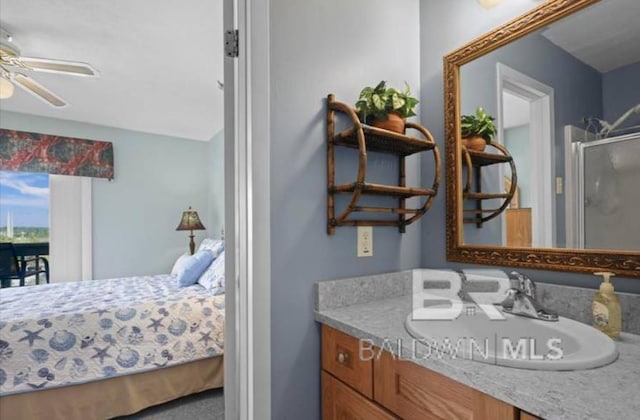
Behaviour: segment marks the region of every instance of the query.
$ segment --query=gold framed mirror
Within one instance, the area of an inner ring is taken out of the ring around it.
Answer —
[[[630,0],[549,0],[540,6],[460,48],[444,57],[445,96],[447,260],[458,262],[589,273],[607,270],[623,276],[640,277],[640,201],[627,201],[640,199],[640,158],[640,98],[630,98],[639,104],[625,112],[618,109],[616,116],[606,116],[605,97],[624,97],[624,92],[612,95],[606,80],[621,80],[620,74],[640,71],[640,50],[634,47],[634,57],[624,45],[637,45],[639,39],[626,39],[623,34],[629,20],[617,23],[612,19],[630,19],[631,10],[640,11]],[[482,153],[462,145],[461,115],[473,113],[480,106],[495,117],[496,134]],[[612,40],[598,39],[598,25],[622,28]],[[526,122],[527,140],[517,143],[514,129],[523,117]],[[546,73],[536,69],[539,63],[544,64]],[[598,46],[585,45],[585,40],[593,40]],[[637,127],[617,123],[635,121]],[[604,170],[593,166],[606,161]],[[567,63],[565,68],[557,68],[558,63]],[[636,159],[624,159],[635,154]]]

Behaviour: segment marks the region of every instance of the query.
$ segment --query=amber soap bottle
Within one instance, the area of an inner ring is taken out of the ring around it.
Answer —
[[[616,274],[608,272],[596,272],[595,275],[603,277],[603,281],[598,292],[595,295],[592,304],[593,326],[612,338],[619,338],[621,330],[621,308],[618,296],[616,294],[610,278]]]

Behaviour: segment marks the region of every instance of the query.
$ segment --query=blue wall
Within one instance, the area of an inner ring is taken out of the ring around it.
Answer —
[[[555,149],[556,177],[564,177],[564,125],[572,125],[582,127],[582,119],[586,116],[602,116],[602,78],[600,73],[553,44],[539,33],[533,33],[494,51],[462,67],[461,72],[461,102],[463,114],[472,113],[477,106],[483,106],[492,115],[497,116],[497,87],[496,64],[502,63],[554,89],[555,123]],[[496,218],[479,228],[472,224],[465,225],[465,242],[471,244],[501,244],[501,218]],[[565,195],[557,195],[556,200],[556,229],[558,246],[564,246],[565,226]],[[500,192],[494,189],[499,183],[496,167],[490,167],[483,170],[483,191]],[[497,205],[487,203],[488,207]],[[461,9],[456,13],[465,13]]]
[[[628,110],[632,107],[640,104],[640,61],[603,74],[603,103],[604,119],[609,122],[612,123],[624,114]],[[626,121],[622,127],[630,127],[640,124],[640,115],[636,114]]]
[[[168,273],[177,257],[188,250],[188,233],[175,231],[183,211],[190,205],[197,209],[205,226],[209,227],[207,196],[209,192],[207,172],[209,143],[205,142],[143,133],[108,127],[3,111],[0,115],[0,126],[4,128],[114,142],[115,180],[93,179],[93,264],[94,278],[99,279],[123,276]],[[197,232],[196,242],[205,237],[207,231]],[[223,195],[216,198],[223,203]]]
[[[426,124],[444,149],[444,114],[442,57],[493,28],[510,20],[537,5],[529,1],[519,0],[504,2],[490,10],[482,9],[475,0],[455,0],[446,2],[438,0],[420,0],[421,48],[421,97],[422,101],[421,116],[422,123]],[[423,267],[453,267],[464,268],[470,265],[447,262],[446,253],[445,195],[439,195],[431,211],[426,215],[422,224],[423,233],[422,262]],[[520,270],[537,281],[582,287],[597,288],[600,282],[595,276],[561,272],[534,270]],[[640,293],[640,280],[619,277],[615,279],[616,290],[625,292]]]
[[[271,162],[271,288],[272,419],[318,419],[320,411],[320,327],[313,320],[313,284],[320,280],[408,269],[419,266],[421,258],[419,225],[409,226],[405,235],[392,228],[373,228],[374,257],[356,258],[356,229],[341,226],[332,237],[326,234],[326,150],[325,97],[334,92],[338,100],[354,104],[361,88],[384,79],[399,87],[407,80],[419,96],[419,0],[396,0],[392,4],[385,0],[309,0],[303,1],[271,0]],[[371,157],[369,173],[374,179],[385,177],[397,167],[397,159],[380,155]],[[349,167],[338,174],[345,182],[347,177],[354,179],[357,167],[350,150],[338,150],[339,167]],[[409,181],[418,184],[420,173],[418,156],[408,164]]]

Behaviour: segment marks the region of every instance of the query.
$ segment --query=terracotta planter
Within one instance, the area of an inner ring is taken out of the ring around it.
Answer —
[[[487,144],[487,141],[483,137],[479,136],[471,136],[469,137],[462,138],[462,144],[469,150],[484,151]]]
[[[397,113],[393,112],[388,114],[386,120],[375,120],[371,122],[371,125],[375,127],[385,129],[397,133],[404,134],[405,130],[405,120]]]

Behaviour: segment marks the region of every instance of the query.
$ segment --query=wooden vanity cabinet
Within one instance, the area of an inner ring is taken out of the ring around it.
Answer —
[[[376,350],[373,360],[359,360],[359,340],[325,325],[322,325],[322,412],[323,420],[390,419],[451,420],[455,419],[482,420],[533,420],[537,418],[497,399],[408,361],[396,359],[391,353],[384,351],[380,353]]]
[[[374,395],[375,401],[405,419],[473,419],[514,420],[518,419],[516,408],[512,406],[425,368],[421,368],[414,363],[407,361],[397,360],[391,353],[384,351],[374,362]]]
[[[322,332],[322,369],[337,378],[350,387],[369,399],[373,399],[373,360],[362,360],[359,356],[359,341],[352,337],[337,330],[323,325]]]
[[[328,420],[346,420],[350,419],[375,420],[399,419],[381,407],[377,404],[366,398],[325,371],[322,371],[322,409],[323,419]]]

